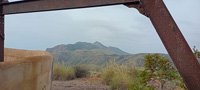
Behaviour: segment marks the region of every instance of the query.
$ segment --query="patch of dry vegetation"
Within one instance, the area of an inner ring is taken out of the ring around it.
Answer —
[[[169,60],[162,57],[157,54],[151,55],[149,54],[145,56],[145,66],[143,70],[139,69],[135,67],[135,63],[132,66],[130,62],[129,65],[119,64],[114,61],[109,61],[109,63],[107,63],[107,65],[102,68],[98,67],[94,65],[86,65],[66,66],[64,63],[60,64],[55,64],[53,70],[53,76],[54,80],[69,80],[77,78],[81,78],[77,80],[96,82],[100,83],[101,82],[106,85],[110,86],[110,90],[156,90],[160,89],[165,90],[175,90],[179,88],[183,90],[187,90],[187,89],[184,84],[182,79],[179,75],[175,68],[171,66]]]
[[[135,67],[128,67],[124,65],[120,65],[118,64],[114,61],[110,61],[107,65],[103,70],[101,75],[102,81],[105,84],[110,86],[112,90],[124,90],[128,89],[131,84],[136,82],[138,81],[137,78],[137,69],[136,71]]]
[[[71,67],[66,66],[63,64],[54,64],[53,71],[53,80],[71,80],[75,78],[75,70]]]
[[[56,63],[55,65],[54,63],[53,72],[53,80],[71,80],[77,78],[81,78],[90,76],[89,75],[89,69],[86,67],[82,65],[70,66],[66,66],[63,62],[62,64]]]
[[[157,54],[154,54],[152,55],[149,54],[145,56],[145,66],[144,70],[140,70],[135,68],[134,65],[123,65],[118,64],[114,61],[110,61],[102,71],[101,75],[102,81],[102,83],[110,86],[112,90],[159,90],[177,90],[175,89],[180,88],[183,90],[187,90],[187,89],[184,84],[182,79],[179,75],[175,68],[171,65],[169,60],[162,57]]]

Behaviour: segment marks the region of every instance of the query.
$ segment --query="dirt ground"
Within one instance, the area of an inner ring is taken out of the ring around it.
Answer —
[[[93,77],[95,78],[87,77],[89,78],[84,78],[72,80],[66,81],[53,81],[52,84],[52,89],[50,90],[110,90],[109,86],[104,85],[100,82],[99,78]],[[182,88],[175,88],[173,89],[163,89],[166,90],[185,90]],[[157,89],[154,90],[161,90],[157,88]],[[152,84],[156,84],[155,82]]]
[[[67,81],[53,81],[52,84],[52,90],[110,90],[109,87],[109,86],[104,85],[99,82],[96,80],[94,80],[90,78],[81,78],[83,79],[79,79]]]

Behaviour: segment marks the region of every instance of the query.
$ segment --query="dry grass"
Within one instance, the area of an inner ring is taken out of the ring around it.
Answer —
[[[75,72],[73,68],[72,67],[68,67],[62,64],[55,64],[53,68],[53,79],[56,80],[70,80],[75,78]]]
[[[64,63],[61,64],[57,63],[55,65],[54,63],[53,72],[53,80],[71,80],[77,78],[81,78],[88,77],[90,75],[89,70],[86,66],[82,65],[70,66],[66,66],[66,64]]]
[[[110,86],[112,90],[124,90],[128,89],[128,88],[131,84],[136,82],[137,80],[137,70],[133,67],[128,67],[124,65],[120,65],[118,64],[114,61],[110,61],[107,65],[103,70],[101,75],[102,81],[105,84]]]

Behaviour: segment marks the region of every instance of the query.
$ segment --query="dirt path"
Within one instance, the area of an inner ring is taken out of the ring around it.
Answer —
[[[63,81],[53,81],[52,84],[52,90],[110,90],[109,87],[109,86],[104,85],[99,82],[94,81],[96,82],[94,82],[90,80],[89,82],[88,79],[75,79],[77,80]]]

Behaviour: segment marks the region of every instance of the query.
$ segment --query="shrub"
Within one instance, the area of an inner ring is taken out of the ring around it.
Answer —
[[[70,80],[75,78],[75,73],[73,68],[72,67],[68,67],[63,64],[54,64],[53,71],[53,80]]]
[[[128,90],[154,90],[155,88],[156,87],[150,86],[148,86],[143,83],[137,82],[135,83],[131,83],[128,88]]]
[[[107,65],[103,70],[101,75],[102,81],[105,84],[110,86],[112,90],[125,90],[129,88],[127,87],[129,87],[131,83],[135,83],[136,80],[137,82],[137,70],[135,68],[124,66],[126,65],[120,65],[118,64],[114,61],[110,61]]]
[[[132,65],[127,66],[118,64],[114,61],[110,61],[102,71],[101,77],[103,83],[110,86],[112,90],[155,90],[153,89],[157,88],[158,82],[160,86],[159,87],[163,89],[164,88],[166,89],[177,88],[177,86],[181,87],[185,89],[186,89],[182,79],[179,75],[175,68],[172,66],[170,64],[169,60],[162,57],[157,54],[151,55],[149,54],[145,56],[145,67],[143,71],[139,71]],[[167,86],[173,84],[175,86]],[[165,84],[165,87],[162,86],[164,86]]]
[[[86,67],[82,65],[77,65],[79,66],[74,66],[73,68],[75,72],[75,77],[77,78],[81,78],[89,76],[89,69]]]
[[[198,58],[200,58],[200,52],[197,48],[196,50],[196,46],[194,46],[193,49],[194,55]]]
[[[149,54],[145,56],[145,65],[144,63],[145,69],[139,73],[140,78],[140,82],[146,85],[153,86],[155,86],[155,83],[159,83],[160,85],[160,86],[156,88],[164,89],[168,88],[169,86],[167,88],[166,84],[168,82],[172,83],[175,82],[179,84],[176,85],[180,85],[178,86],[185,88],[183,83],[181,82],[182,80],[182,79],[175,68],[175,67],[172,66],[169,60],[162,57],[157,54],[154,54],[152,55]],[[178,80],[179,82],[177,82]],[[179,83],[180,81],[181,83]],[[175,85],[174,86],[175,88]]]
[[[89,70],[90,71],[89,67],[94,67],[94,65],[92,66],[84,65],[68,66],[63,62],[62,64],[58,63],[54,64],[53,69],[53,80],[71,80],[77,78],[79,78],[88,77],[90,74]],[[96,71],[96,68],[95,69]]]

